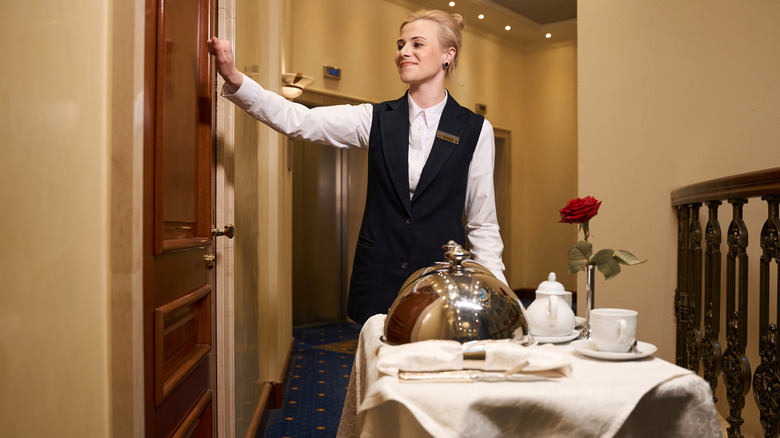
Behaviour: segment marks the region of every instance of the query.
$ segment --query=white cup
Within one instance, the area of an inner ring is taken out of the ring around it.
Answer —
[[[591,337],[599,351],[610,352],[628,352],[630,348],[636,339],[637,322],[638,314],[636,311],[627,309],[604,308],[590,310],[590,323]]]

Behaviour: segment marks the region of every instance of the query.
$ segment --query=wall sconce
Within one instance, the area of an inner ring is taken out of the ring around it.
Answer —
[[[304,88],[313,84],[315,79],[300,73],[282,73],[282,95],[288,99],[293,99],[301,95]]]

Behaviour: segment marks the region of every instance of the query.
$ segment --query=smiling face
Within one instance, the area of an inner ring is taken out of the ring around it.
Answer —
[[[444,67],[444,62],[451,62],[455,52],[455,48],[444,49],[440,48],[438,36],[439,29],[437,23],[430,20],[422,19],[411,22],[404,26],[400,33],[397,43],[397,50],[395,58],[401,81],[410,85],[420,85],[434,80],[443,82],[446,71]]]

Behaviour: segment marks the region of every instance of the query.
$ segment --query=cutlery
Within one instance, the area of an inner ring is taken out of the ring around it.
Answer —
[[[526,374],[508,374],[504,372],[490,372],[478,370],[455,370],[451,371],[431,372],[407,372],[401,371],[398,375],[399,380],[409,382],[475,382],[479,381],[490,382],[496,382],[513,381],[518,382],[541,381],[550,381],[561,380],[557,378]]]

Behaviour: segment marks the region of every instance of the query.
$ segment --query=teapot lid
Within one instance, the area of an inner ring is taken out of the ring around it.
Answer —
[[[548,280],[540,283],[537,289],[537,292],[558,293],[565,293],[565,288],[561,283],[556,281],[556,274],[552,271],[548,276]]]

